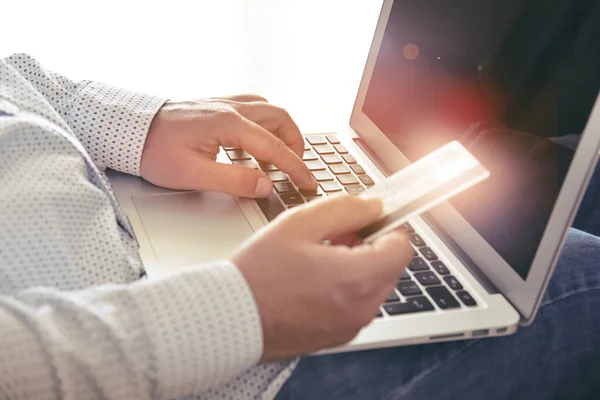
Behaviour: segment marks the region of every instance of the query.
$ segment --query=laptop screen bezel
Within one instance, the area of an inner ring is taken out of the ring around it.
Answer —
[[[435,221],[452,239],[452,243],[459,246],[461,251],[467,255],[518,311],[521,316],[521,324],[526,325],[532,321],[541,301],[542,297],[563,245],[568,227],[571,225],[588,183],[594,170],[600,148],[600,103],[597,99],[592,110],[578,147],[550,217],[526,280],[522,279],[515,271],[458,212],[447,202],[439,206],[426,216]],[[350,125],[356,133],[373,151],[384,165],[393,172],[410,164],[408,160],[371,120],[367,116],[362,110],[379,50],[394,0],[384,0],[350,120]]]

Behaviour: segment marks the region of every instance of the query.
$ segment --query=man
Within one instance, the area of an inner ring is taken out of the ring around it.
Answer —
[[[76,83],[48,71],[27,55],[16,55],[0,61],[0,398],[112,398],[117,399],[236,398],[482,398],[525,397],[539,385],[538,398],[567,394],[582,398],[598,388],[593,374],[598,372],[600,330],[595,316],[600,308],[600,275],[595,267],[600,249],[600,208],[597,201],[598,176],[591,186],[578,222],[591,233],[572,230],[536,322],[512,337],[480,341],[468,341],[307,358],[299,362],[294,357],[350,340],[375,314],[413,253],[403,236],[393,232],[371,245],[349,246],[359,228],[379,218],[381,202],[341,196],[296,209],[274,222],[241,247],[230,259],[199,267],[155,282],[140,278],[144,275],[131,227],[119,208],[102,171],[111,168],[138,175],[155,184],[176,189],[216,190],[247,197],[267,196],[273,184],[259,171],[215,163],[219,146],[240,146],[256,157],[275,164],[301,186],[311,188],[316,185],[299,157],[303,147],[299,130],[285,111],[251,95],[175,103],[90,82]],[[333,239],[335,246],[322,245],[323,238]],[[504,380],[500,387],[492,378]]]

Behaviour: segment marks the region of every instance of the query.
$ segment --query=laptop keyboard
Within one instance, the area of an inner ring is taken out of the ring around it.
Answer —
[[[414,229],[410,223],[405,223],[402,228],[407,232],[413,247],[413,259],[407,268],[399,278],[395,288],[382,307],[386,314],[391,316],[409,313],[432,311],[436,309],[443,310],[459,309],[465,307],[474,307],[478,305],[469,293],[465,290],[459,281],[450,271],[423,239]],[[384,314],[380,312],[378,316],[380,317]]]
[[[270,197],[255,200],[269,222],[287,209],[322,198],[330,194],[345,192],[351,195],[358,195],[375,183],[335,135],[305,135],[303,160],[320,186],[314,191],[299,189],[289,178],[275,166],[264,162],[258,162],[249,154],[243,150],[229,147],[225,148],[227,155],[233,164],[239,165],[264,171],[274,183],[274,189]],[[408,222],[402,226],[408,235],[413,247],[413,259],[407,268],[399,278],[395,289],[391,292],[377,315],[379,317],[432,311],[437,310],[450,310],[477,306],[476,302],[433,251]]]

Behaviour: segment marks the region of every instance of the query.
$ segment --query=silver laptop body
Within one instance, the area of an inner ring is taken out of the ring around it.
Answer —
[[[421,286],[422,295],[429,299],[434,308],[429,311],[389,315],[382,306],[382,316],[374,319],[350,344],[324,352],[337,352],[422,343],[506,335],[514,333],[519,325],[527,325],[533,320],[558,257],[568,228],[571,224],[597,161],[600,147],[600,107],[597,103],[592,110],[573,158],[539,240],[539,244],[524,273],[517,272],[494,247],[451,202],[443,204],[425,216],[413,219],[410,223],[416,232],[475,302],[476,306],[467,306],[458,298],[456,308],[444,309],[431,298],[426,286]],[[130,220],[140,244],[140,254],[150,280],[176,271],[231,256],[239,244],[269,222],[256,201],[212,192],[178,192],[156,187],[138,178],[109,170],[109,178],[120,203]],[[391,0],[385,0],[382,9],[349,124],[336,132],[338,139],[375,182],[382,180],[388,174],[411,163],[406,156],[365,111],[365,104],[388,23],[395,3]],[[405,57],[410,60],[420,51],[426,56],[426,43],[419,49],[419,42],[408,47],[404,46]],[[429,271],[444,285],[444,276],[425,259]],[[221,162],[231,162],[223,150],[217,159]],[[399,303],[406,302],[409,298],[396,291]],[[450,288],[449,292],[457,299],[457,293]],[[409,271],[414,281],[416,272]],[[316,133],[320,138],[327,133]]]

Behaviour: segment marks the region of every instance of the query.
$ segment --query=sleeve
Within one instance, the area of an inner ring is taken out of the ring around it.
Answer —
[[[45,98],[66,122],[100,169],[108,168],[139,176],[142,152],[148,130],[155,115],[167,99],[117,88],[101,83],[89,81],[74,82],[63,76],[46,70],[33,58],[24,54],[15,54],[5,60]]]
[[[90,181],[88,165],[63,127],[34,112],[0,96],[0,262],[0,399],[138,399],[177,398],[204,391],[230,380],[258,362],[263,352],[262,327],[254,298],[243,276],[232,263],[224,261],[201,266],[161,280],[130,282],[135,278],[131,271],[136,249],[128,250],[109,198]],[[0,59],[0,92],[10,86],[32,98],[36,94],[28,85],[10,77],[11,70],[3,69]]]
[[[80,291],[68,292],[44,288],[29,289],[12,296],[0,296],[0,398],[41,399],[79,399],[84,398],[131,399],[179,398],[195,393],[200,393],[232,379],[259,361],[262,351],[262,333],[251,293],[239,271],[229,262],[208,265],[157,281],[145,281],[127,285],[106,285]]]

